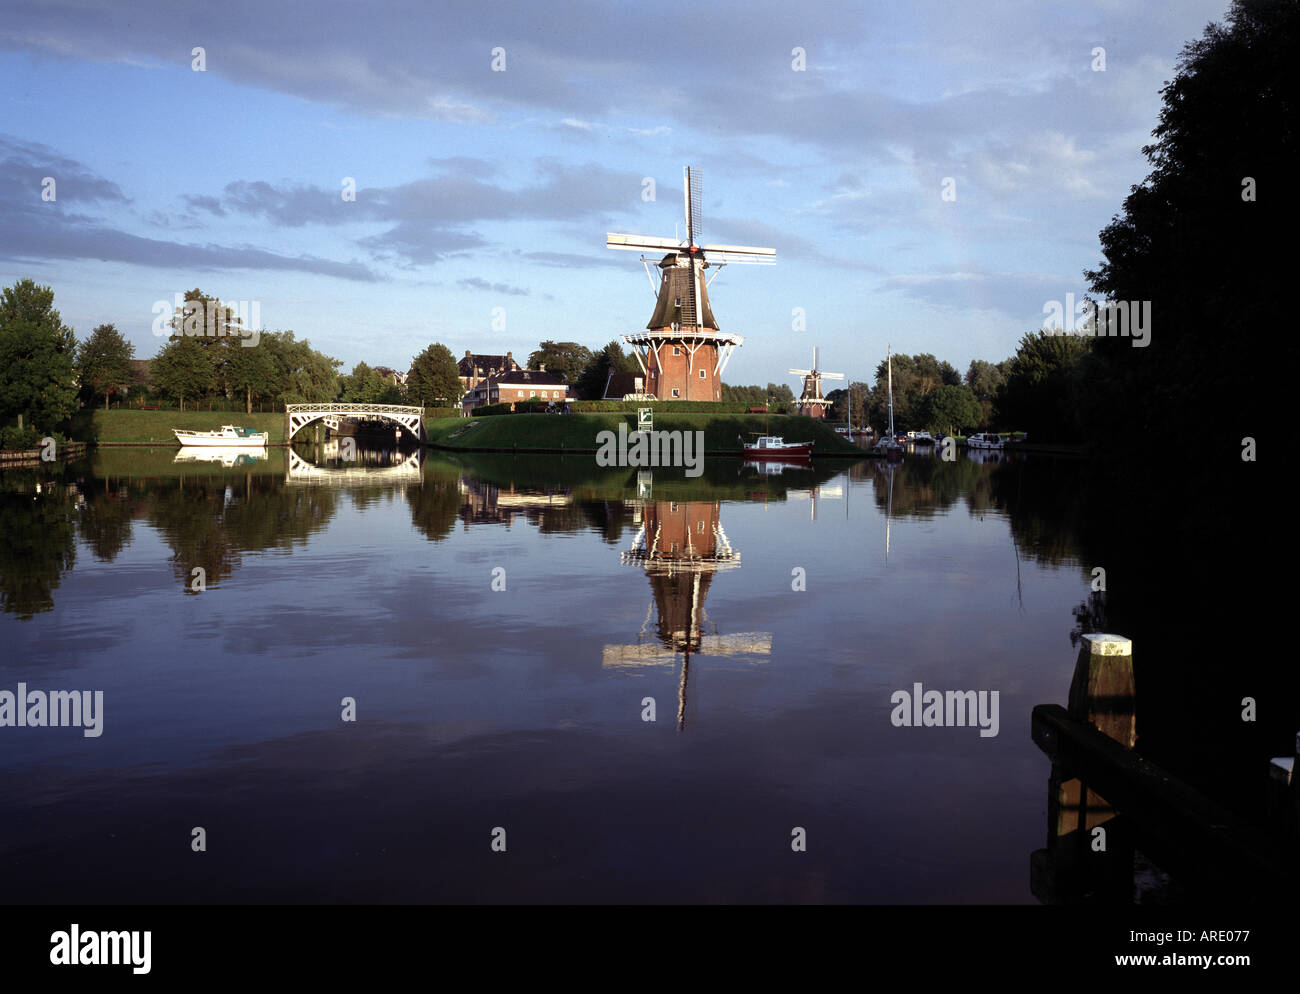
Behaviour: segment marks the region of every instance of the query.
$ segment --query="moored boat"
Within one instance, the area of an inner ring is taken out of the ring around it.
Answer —
[[[888,395],[889,399],[888,430],[876,443],[875,452],[879,455],[883,455],[890,461],[901,460],[903,452],[903,444],[908,439],[905,434],[895,434],[893,411],[892,378],[892,350],[887,349]]]
[[[967,440],[967,447],[973,449],[1003,449],[1004,443],[1000,435],[996,433],[978,433],[970,436]]]
[[[780,436],[759,436],[755,443],[742,443],[745,459],[780,460],[805,460],[811,457],[815,442],[794,443],[786,441]]]
[[[201,432],[172,429],[179,443],[184,446],[249,447],[266,447],[269,442],[269,433],[263,432],[259,433],[250,428],[231,425],[224,425],[220,431]]]

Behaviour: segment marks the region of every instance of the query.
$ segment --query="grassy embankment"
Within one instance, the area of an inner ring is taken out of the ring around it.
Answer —
[[[636,414],[595,413],[558,415],[520,414],[473,418],[445,418],[425,421],[430,444],[441,448],[469,451],[512,451],[595,452],[600,446],[596,435],[605,430],[617,432],[619,423],[627,425],[630,433],[636,426]],[[790,442],[816,441],[815,455],[861,456],[866,454],[820,422],[805,417],[732,414],[673,414],[656,414],[653,427],[657,431],[703,431],[705,451],[712,454],[741,454],[739,436],[750,442],[756,434],[780,435]]]
[[[93,412],[93,440],[100,445],[178,445],[171,429],[208,431],[217,430],[226,423],[249,427],[261,432],[269,432],[269,444],[283,444],[285,435],[284,425],[285,415],[281,412],[255,413],[188,411],[182,412],[170,410],[154,411],[123,409]]]

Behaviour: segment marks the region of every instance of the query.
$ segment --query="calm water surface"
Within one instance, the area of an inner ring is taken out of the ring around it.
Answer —
[[[767,473],[717,458],[697,480],[673,471],[600,470],[590,458],[373,454],[351,467],[308,449],[228,462],[178,463],[170,450],[112,450],[83,465],[0,476],[0,690],[103,690],[103,735],[90,739],[74,728],[0,728],[0,853],[6,902],[197,901],[675,901],[1030,902],[1029,853],[1045,844],[1048,762],[1028,736],[1031,707],[1066,700],[1088,577],[1066,530],[1034,525],[1033,496],[1068,489],[1078,464],[1038,458],[942,461],[920,451],[892,470],[870,461]],[[890,695],[920,683],[927,689],[999,691],[999,730],[894,727]],[[190,850],[194,827],[206,829],[207,852]],[[794,829],[806,831],[807,852],[792,851]],[[343,721],[343,698],[355,699],[355,721]],[[500,827],[507,851],[491,850]]]

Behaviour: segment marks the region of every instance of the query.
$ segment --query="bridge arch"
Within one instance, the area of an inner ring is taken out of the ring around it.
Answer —
[[[413,406],[351,403],[331,403],[327,404],[299,404],[286,406],[286,442],[291,443],[299,430],[313,423],[331,417],[380,417],[400,426],[422,444],[425,440],[422,408]]]

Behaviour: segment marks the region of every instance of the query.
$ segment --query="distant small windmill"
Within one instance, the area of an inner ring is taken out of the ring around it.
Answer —
[[[823,396],[821,385],[821,379],[844,380],[844,373],[824,372],[818,369],[818,348],[814,347],[813,363],[811,369],[790,369],[789,374],[804,376],[802,396],[798,400],[799,414],[818,419],[824,419],[826,415],[826,408],[832,403]]]
[[[655,310],[644,331],[621,336],[631,346],[646,376],[646,391],[661,400],[674,399],[717,401],[721,399],[721,374],[735,346],[743,344],[742,336],[721,332],[710,307],[704,270],[710,265],[742,264],[775,265],[775,248],[695,243],[700,227],[702,192],[699,170],[693,167],[684,168],[685,241],[649,236],[607,233],[607,248],[665,254],[657,264],[661,271]],[[642,261],[649,275],[649,260],[642,254]]]

